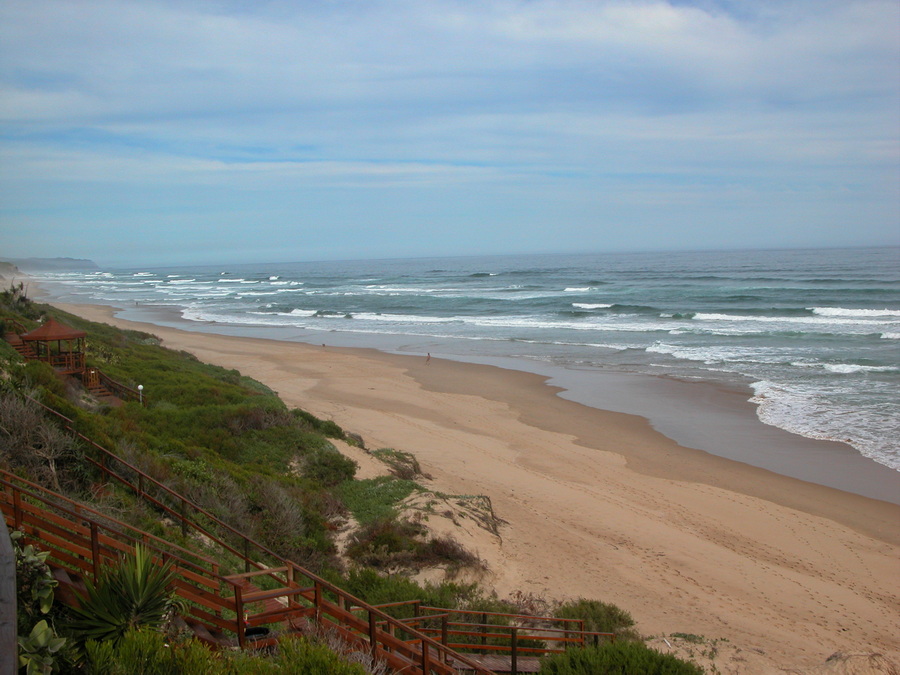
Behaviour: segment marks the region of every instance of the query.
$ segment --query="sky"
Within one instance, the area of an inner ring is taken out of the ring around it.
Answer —
[[[900,3],[895,0],[89,0],[4,0],[0,5],[0,257],[87,257],[107,266],[198,264],[497,254],[884,245],[900,245]]]

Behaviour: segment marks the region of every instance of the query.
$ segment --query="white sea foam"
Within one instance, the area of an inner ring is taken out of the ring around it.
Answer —
[[[653,264],[617,268],[618,259],[593,263],[576,257],[568,270],[563,263],[544,267],[515,262],[498,277],[469,279],[472,268],[464,261],[446,261],[446,269],[418,268],[417,263],[309,265],[290,267],[241,266],[230,273],[186,268],[179,273],[136,271],[47,274],[66,293],[114,304],[171,304],[183,309],[185,318],[237,325],[406,336],[472,341],[471,353],[480,353],[477,341],[495,345],[486,350],[522,351],[522,356],[642,372],[673,373],[679,377],[739,378],[772,383],[784,391],[771,391],[762,406],[769,422],[809,436],[852,439],[874,457],[900,434],[885,430],[897,412],[896,389],[900,368],[892,340],[900,339],[900,304],[896,290],[894,267],[855,263],[827,269],[818,263],[797,266],[794,253],[776,264],[768,253],[759,263],[765,274],[720,272],[728,262],[716,255],[686,275],[683,261],[672,267],[672,256],[654,257]],[[822,295],[819,277],[828,281],[829,295]],[[522,347],[496,347],[499,342]]]
[[[858,406],[836,407],[833,397],[827,399],[817,390],[805,391],[802,386],[775,383],[763,380],[751,384],[755,394],[750,400],[757,405],[757,415],[762,422],[810,438],[848,443],[862,454],[896,470],[900,470],[900,455],[892,442],[900,432],[900,422],[896,418],[886,417],[880,420],[881,424],[873,425],[871,411],[861,410]]]
[[[353,314],[353,318],[365,321],[382,322],[388,323],[433,324],[461,323],[461,317],[440,317],[409,315],[401,315],[386,313],[377,313],[361,312]]]
[[[855,364],[823,364],[824,369],[830,372],[840,374],[847,374],[863,372],[900,372],[900,368],[888,366],[871,366]]]
[[[864,325],[872,326],[884,323],[883,321],[870,321],[865,318],[882,318],[890,315],[847,315],[797,316],[743,315],[735,315],[716,313],[697,313],[694,317],[694,321],[751,322],[771,323],[796,324],[825,326],[835,324]]]
[[[817,315],[829,317],[861,317],[865,318],[900,317],[900,310],[888,309],[856,309],[824,307],[813,307],[808,309]]]

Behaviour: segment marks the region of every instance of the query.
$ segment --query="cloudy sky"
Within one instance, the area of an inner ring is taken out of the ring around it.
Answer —
[[[157,0],[3,0],[0,11],[0,257],[51,256],[89,257],[105,265],[281,261],[501,253],[900,244],[900,4],[895,0]]]

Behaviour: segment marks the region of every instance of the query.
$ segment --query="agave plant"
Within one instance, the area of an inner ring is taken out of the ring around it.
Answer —
[[[147,549],[138,544],[132,554],[121,559],[118,565],[105,568],[96,584],[87,583],[87,595],[81,598],[80,607],[71,609],[75,618],[69,626],[82,640],[117,640],[131,628],[140,626],[157,627],[163,625],[175,604],[170,587],[175,577],[169,562],[158,566]]]

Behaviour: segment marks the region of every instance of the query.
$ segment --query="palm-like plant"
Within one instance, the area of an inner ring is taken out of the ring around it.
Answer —
[[[71,609],[75,617],[70,626],[82,641],[93,640],[117,640],[131,628],[141,626],[159,627],[164,623],[169,612],[175,605],[170,587],[174,579],[174,574],[169,563],[158,565],[154,563],[151,553],[138,543],[132,555],[122,558],[117,566],[106,567],[96,585],[88,582],[86,596],[81,599],[80,607]]]

